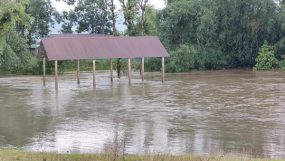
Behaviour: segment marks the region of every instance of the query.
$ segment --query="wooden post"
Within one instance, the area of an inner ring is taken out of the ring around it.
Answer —
[[[46,86],[46,59],[47,58],[43,57],[43,86]]]
[[[110,78],[112,85],[113,83],[113,68],[112,59],[110,59]]]
[[[96,81],[95,77],[96,65],[96,60],[93,60],[93,87],[95,90],[96,86]]]
[[[166,58],[162,57],[162,83],[164,83],[165,79],[165,59]]]
[[[80,82],[80,60],[77,60],[77,83],[79,86]]]
[[[144,80],[144,56],[142,59],[141,66],[142,64],[141,69],[141,77],[143,82]]]
[[[55,60],[55,89],[58,90],[58,62],[59,61]]]
[[[128,73],[129,85],[131,85],[131,59],[129,57],[128,62]]]

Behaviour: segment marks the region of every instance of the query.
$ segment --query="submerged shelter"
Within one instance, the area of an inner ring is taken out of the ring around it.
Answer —
[[[164,82],[164,72],[165,74],[164,65],[165,57],[169,57],[169,55],[164,47],[158,37],[152,36],[145,36],[129,37],[125,36],[117,37],[113,36],[97,35],[68,34],[60,34],[58,35],[51,35],[50,37],[42,39],[40,48],[40,52],[43,56],[43,84],[45,87],[45,72],[46,60],[51,61],[55,61],[55,88],[58,89],[58,61],[67,60],[73,60],[77,61],[77,83],[80,84],[80,60],[93,60],[93,87],[96,87],[95,77],[96,63],[95,64],[96,59],[110,59],[110,74],[111,82],[113,82],[113,74],[112,59],[119,58],[128,58],[128,72],[129,84],[131,84],[131,59],[136,58],[142,58],[142,68],[141,66],[142,74],[142,80],[144,80],[144,58],[155,57],[162,57],[162,82]]]

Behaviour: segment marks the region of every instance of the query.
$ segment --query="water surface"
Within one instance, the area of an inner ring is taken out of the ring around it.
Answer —
[[[92,73],[82,73],[81,85],[77,87],[75,74],[68,74],[60,76],[58,93],[54,89],[54,77],[48,77],[47,87],[42,87],[41,77],[26,76],[10,77],[0,77],[0,147],[11,147],[22,148],[26,150],[39,151],[73,152],[86,153],[101,153],[118,136],[125,139],[126,151],[133,154],[142,153],[164,153],[183,154],[187,153],[204,154],[223,152],[242,153],[260,157],[274,157],[285,158],[285,72],[255,72],[243,70],[231,70],[229,71],[213,71],[193,72],[185,74],[166,74],[166,84],[161,84],[159,73],[148,73],[145,80],[142,84],[137,74],[132,84],[129,88],[127,78],[115,79],[114,86],[110,86],[109,73],[97,73],[97,90],[92,89]]]

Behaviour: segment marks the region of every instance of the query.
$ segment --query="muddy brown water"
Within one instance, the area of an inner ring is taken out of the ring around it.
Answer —
[[[92,73],[83,73],[80,87],[76,85],[75,74],[66,74],[60,76],[58,93],[54,89],[54,78],[50,76],[47,81],[47,87],[42,87],[41,77],[28,76],[6,77],[0,77],[0,148],[19,148],[32,151],[48,151],[86,153],[101,153],[111,144],[116,136],[125,141],[125,149],[127,153],[135,154],[152,153],[162,153],[183,154],[187,153],[202,154],[207,154],[224,152],[229,153],[241,153],[261,157],[272,157],[285,158],[285,72],[254,72],[247,70],[231,70],[227,71],[209,71],[193,72],[185,74],[166,74],[166,84],[161,84],[159,73],[147,73],[146,81],[142,84],[137,74],[130,88],[125,77],[120,80],[116,79],[111,87],[108,73],[101,72],[97,74],[97,90],[92,90]]]

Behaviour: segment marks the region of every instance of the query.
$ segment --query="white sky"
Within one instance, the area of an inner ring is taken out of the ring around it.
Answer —
[[[61,12],[64,11],[68,11],[74,7],[70,6],[69,6],[65,3],[61,1],[60,2],[53,0],[51,0],[53,7],[54,7],[58,10],[57,11]],[[156,9],[161,9],[165,7],[165,5],[164,0],[149,0],[149,4],[153,5]],[[118,0],[115,0],[115,2],[117,5],[117,9],[120,9],[120,6]]]

